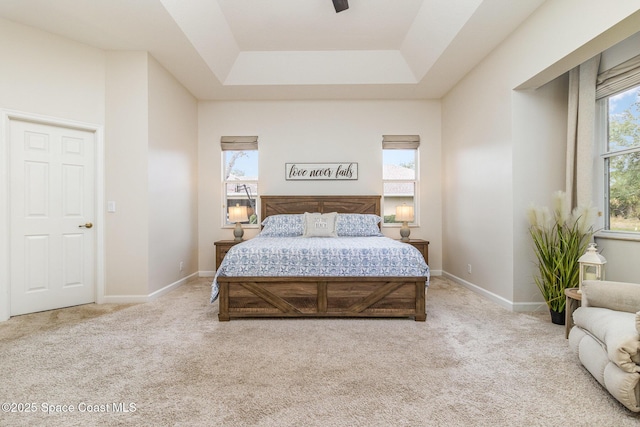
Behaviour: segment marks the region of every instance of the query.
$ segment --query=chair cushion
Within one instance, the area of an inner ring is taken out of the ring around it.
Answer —
[[[626,372],[640,372],[640,336],[636,327],[637,314],[596,307],[580,307],[573,314],[575,324],[591,335],[605,346],[609,359]]]
[[[626,372],[621,369],[614,363],[610,361],[606,350],[600,341],[586,331],[579,327],[575,327],[571,329],[569,336],[569,343],[572,350],[577,354],[579,359],[583,365],[594,377],[603,386],[619,401],[629,409],[635,412],[640,412],[640,373],[635,372],[633,373]]]
[[[599,307],[608,308],[612,310],[634,313],[640,311],[640,284],[608,281],[584,281],[581,286],[582,290],[582,306]]]

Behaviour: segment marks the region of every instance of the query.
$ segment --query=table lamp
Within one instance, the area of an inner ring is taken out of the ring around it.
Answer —
[[[248,221],[247,207],[236,204],[237,205],[229,208],[229,222],[235,222],[234,236],[237,243],[243,240],[244,230],[242,229],[241,222],[245,222]]]
[[[402,223],[401,230],[400,228],[401,241],[405,242],[409,242],[410,230],[408,226],[408,222],[412,222],[414,219],[414,210],[413,206],[408,206],[404,203],[401,205],[396,207],[396,212],[395,221],[401,221]]]

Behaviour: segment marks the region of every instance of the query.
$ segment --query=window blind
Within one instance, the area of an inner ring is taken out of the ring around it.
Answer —
[[[420,144],[420,135],[383,135],[382,148],[385,149],[417,149]]]
[[[231,151],[254,150],[258,150],[258,136],[221,136],[221,147],[223,151]]]
[[[636,85],[640,84],[640,55],[639,55],[614,67],[599,74],[596,83],[596,99],[600,99],[611,95]]]

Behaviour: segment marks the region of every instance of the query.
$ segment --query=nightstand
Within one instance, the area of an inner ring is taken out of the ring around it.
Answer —
[[[565,338],[568,338],[570,330],[574,326],[573,317],[573,312],[581,306],[582,293],[578,293],[578,288],[567,288],[564,292],[566,296],[565,316]]]
[[[216,252],[216,270],[219,268],[221,263],[229,249],[235,245],[241,243],[234,240],[221,240],[215,242]]]
[[[421,252],[428,266],[429,263],[428,258],[428,249],[429,241],[424,240],[420,239],[410,239],[407,243],[412,245],[413,246]]]

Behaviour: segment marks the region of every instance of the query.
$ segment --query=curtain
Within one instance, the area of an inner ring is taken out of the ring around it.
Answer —
[[[596,83],[600,61],[600,54],[570,71],[569,76],[569,90],[566,171],[566,181],[565,190],[572,208],[581,205],[588,205],[592,202],[593,179],[592,166],[594,141],[596,88]]]

